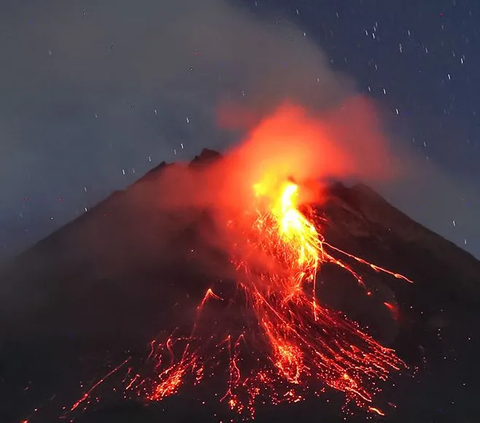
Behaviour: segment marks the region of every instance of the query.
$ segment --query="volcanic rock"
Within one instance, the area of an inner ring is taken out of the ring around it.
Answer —
[[[149,340],[161,330],[168,331],[193,320],[195,307],[211,280],[228,279],[229,271],[224,269],[226,259],[211,245],[205,245],[202,234],[210,223],[208,213],[196,210],[160,215],[152,205],[155,186],[164,169],[175,165],[162,162],[126,190],[116,192],[81,216],[21,254],[2,269],[0,275],[3,291],[0,301],[1,374],[0,379],[0,421],[20,421],[41,402],[48,403],[52,395],[78,392],[78,381],[88,379],[91,370],[101,368],[106,358],[112,362],[127,354],[141,354]],[[325,219],[322,230],[328,242],[347,252],[408,277],[413,283],[376,272],[367,266],[355,268],[363,275],[370,297],[350,276],[327,264],[319,276],[318,297],[323,304],[343,312],[366,328],[378,339],[392,347],[413,367],[418,367],[418,375],[401,380],[391,394],[399,409],[387,421],[461,421],[461,416],[480,417],[480,412],[472,399],[480,394],[474,378],[479,375],[480,283],[480,262],[468,253],[414,221],[390,204],[372,189],[364,185],[349,187],[338,183],[329,187],[325,203],[317,207],[317,213]],[[320,412],[331,422],[344,420],[316,400],[316,404],[307,403],[259,411],[260,421],[286,421],[296,413],[308,421]],[[180,402],[192,400],[181,396],[147,412],[139,411],[135,420],[136,406],[128,408],[132,421],[143,421],[141,416],[155,414],[167,416],[169,421],[195,420]],[[204,150],[192,161],[191,166],[208,166],[222,157],[214,150]],[[124,413],[121,405],[110,405],[90,421],[107,422]],[[215,421],[214,417],[202,410],[204,421]],[[37,421],[54,421],[39,414]],[[399,311],[394,314],[386,302]],[[213,263],[207,268],[200,263]]]

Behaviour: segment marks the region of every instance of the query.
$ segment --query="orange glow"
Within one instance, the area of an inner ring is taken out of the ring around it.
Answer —
[[[244,141],[229,152],[219,167],[219,173],[212,172],[212,179],[223,181],[218,189],[223,191],[225,204],[229,207],[241,200],[243,207],[250,204],[251,186],[264,181],[265,177],[282,181],[292,178],[304,188],[308,181],[323,181],[330,178],[360,178],[364,181],[385,180],[399,175],[401,171],[396,163],[382,132],[374,106],[362,97],[353,97],[336,109],[319,114],[315,114],[295,103],[285,102],[279,105],[271,114],[248,119],[249,122],[258,122],[248,133]],[[309,190],[302,189],[300,194],[304,197],[313,193]],[[215,181],[209,181],[205,184],[210,188],[216,185]],[[316,203],[323,199],[314,197]]]
[[[343,392],[347,400],[370,412],[382,415],[382,411],[372,405],[375,395],[380,389],[378,383],[386,380],[391,372],[401,370],[405,365],[392,350],[382,346],[345,317],[318,304],[315,287],[317,275],[324,263],[333,263],[348,272],[362,285],[362,280],[354,270],[327,251],[325,247],[353,258],[378,272],[385,272],[397,277],[405,278],[330,246],[324,240],[313,211],[304,206],[302,211],[299,202],[302,186],[287,177],[279,177],[274,173],[268,172],[250,187],[253,193],[251,206],[233,219],[228,220],[227,229],[234,239],[243,239],[244,243],[236,242],[232,246],[231,257],[238,273],[238,286],[243,293],[245,313],[253,313],[257,322],[257,328],[236,335],[227,326],[223,335],[216,331],[206,336],[199,333],[202,313],[209,301],[224,301],[209,288],[198,308],[198,319],[189,338],[168,341],[157,346],[158,363],[165,362],[165,351],[173,362],[163,367],[154,382],[150,399],[157,400],[176,393],[189,374],[195,375],[196,384],[204,379],[206,370],[211,378],[224,352],[228,352],[228,387],[222,399],[233,411],[254,417],[256,402],[291,403],[305,400],[307,392],[320,394],[325,386]],[[244,368],[243,345],[255,357],[256,367]],[[181,358],[175,362],[172,347],[176,343],[185,343]],[[214,367],[207,366],[205,359],[214,356]],[[275,265],[263,266],[262,261],[267,259]],[[214,354],[213,344],[218,351]]]
[[[375,396],[391,375],[407,366],[392,350],[383,346],[342,314],[323,306],[317,297],[316,282],[324,264],[338,266],[365,288],[362,277],[351,263],[410,282],[405,276],[383,268],[331,245],[324,237],[324,218],[318,215],[325,195],[321,188],[324,178],[382,173],[381,165],[385,152],[374,118],[361,99],[354,99],[339,111],[330,113],[321,121],[297,105],[285,104],[259,122],[242,145],[206,170],[187,173],[174,168],[168,179],[175,187],[167,197],[172,210],[185,204],[212,211],[220,230],[223,251],[227,252],[235,274],[235,293],[229,297],[212,285],[205,293],[196,310],[196,318],[188,335],[171,334],[165,341],[153,341],[149,361],[155,363],[154,376],[141,377],[137,375],[126,381],[130,391],[155,402],[175,394],[186,384],[195,385],[226,374],[225,390],[216,394],[230,409],[244,416],[253,417],[258,404],[294,403],[322,394],[327,387],[343,393],[347,403],[379,415],[384,413],[374,405]],[[363,147],[365,153],[361,158],[339,145],[356,138],[370,140]],[[365,164],[363,158],[368,157],[375,165]],[[235,313],[235,324],[227,318]],[[185,196],[185,184],[191,191]],[[365,290],[365,295],[374,296],[371,291]],[[222,315],[221,308],[231,311]]]
[[[381,416],[385,416],[385,413],[381,410],[377,408],[373,407],[370,407],[369,410]]]
[[[284,287],[284,298],[290,300],[301,292],[303,282],[315,282],[321,248],[320,240],[314,225],[307,220],[298,209],[299,186],[289,181],[278,182],[275,178],[267,177],[262,182],[254,185],[254,191],[258,201],[271,210],[270,214],[264,215],[258,210],[258,218],[254,225],[260,232],[274,230],[286,247],[284,253],[289,264],[294,264],[297,268],[297,277],[287,281],[288,285]],[[274,228],[267,228],[267,226],[273,223]],[[274,221],[270,222],[270,218]]]

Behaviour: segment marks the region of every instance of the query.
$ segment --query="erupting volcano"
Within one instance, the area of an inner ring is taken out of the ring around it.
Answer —
[[[235,288],[229,296],[224,296],[211,286],[198,306],[196,320],[189,335],[172,335],[165,340],[152,342],[151,360],[156,361],[154,376],[146,379],[137,377],[128,382],[128,389],[139,393],[148,399],[158,401],[176,393],[184,383],[200,384],[221,374],[228,374],[225,391],[220,397],[237,413],[254,417],[256,404],[267,403],[298,402],[310,395],[318,395],[328,387],[343,392],[347,401],[372,412],[383,414],[373,401],[374,395],[392,371],[399,371],[406,366],[392,350],[381,345],[348,318],[319,304],[316,289],[317,275],[325,263],[333,264],[348,272],[363,286],[363,280],[355,270],[334,255],[343,254],[380,272],[386,272],[400,279],[410,280],[400,274],[394,273],[330,246],[322,236],[322,220],[309,205],[299,203],[300,195],[309,187],[296,182],[293,176],[311,177],[302,167],[312,145],[316,149],[331,145],[323,154],[332,154],[330,135],[336,132],[333,124],[314,122],[302,109],[287,105],[257,127],[248,142],[237,152],[236,167],[231,165],[221,179],[235,181],[227,184],[229,194],[233,188],[243,193],[241,209],[229,207],[221,212],[222,220],[217,220],[229,241],[227,251],[230,262],[235,268]],[[238,312],[236,327],[229,327],[222,319],[221,310],[217,310],[214,323],[203,324],[203,314],[213,301],[226,303],[226,308],[235,304]],[[251,168],[232,177],[232,169],[238,169],[238,157],[248,157]],[[343,169],[350,164],[341,162],[329,167]],[[264,155],[265,147],[277,150]],[[346,158],[345,154],[337,150],[335,156]]]
[[[361,276],[327,250],[343,253],[328,246],[321,234],[321,219],[306,207],[301,212],[297,203],[301,187],[291,180],[279,180],[274,174],[266,176],[252,187],[252,208],[226,223],[233,239],[244,239],[241,246],[238,241],[232,245],[231,259],[237,270],[237,289],[233,298],[222,298],[210,287],[197,309],[197,319],[189,337],[170,337],[163,343],[152,343],[152,358],[157,361],[156,374],[150,381],[133,380],[128,389],[143,391],[150,400],[159,400],[176,393],[184,382],[198,384],[222,371],[223,359],[228,363],[228,386],[220,401],[226,401],[232,410],[253,417],[257,403],[297,402],[312,394],[318,395],[327,387],[343,392],[347,400],[378,414],[384,414],[372,400],[379,387],[379,382],[387,380],[390,372],[400,370],[406,366],[391,349],[384,347],[341,314],[319,305],[316,299],[316,277],[323,264],[332,263],[346,270],[362,285]],[[244,320],[240,331],[221,324],[222,315],[209,330],[202,323],[202,313],[211,301],[240,302]],[[370,264],[376,271],[389,273],[404,280],[409,279]],[[363,259],[355,259],[368,265]]]
[[[379,394],[394,376],[414,366],[390,345],[400,324],[397,320],[417,311],[404,307],[405,299],[421,288],[417,279],[426,273],[394,260],[417,256],[415,244],[403,242],[401,231],[408,231],[409,240],[418,235],[438,245],[437,236],[423,229],[366,188],[330,184],[331,178],[361,174],[360,158],[338,147],[351,141],[353,133],[367,135],[371,143],[365,146],[378,167],[368,166],[365,172],[386,176],[377,160],[384,154],[376,130],[369,132],[354,125],[345,130],[343,120],[367,112],[357,100],[322,119],[310,116],[301,108],[285,104],[253,128],[244,142],[223,156],[208,149],[189,164],[160,165],[123,193],[118,193],[38,245],[29,256],[20,257],[10,272],[16,275],[31,269],[65,269],[56,279],[61,283],[73,274],[82,290],[90,292],[84,281],[95,281],[93,292],[83,300],[62,300],[60,308],[67,333],[81,338],[84,325],[87,331],[98,329],[100,339],[120,339],[128,330],[138,347],[132,350],[127,340],[120,354],[112,355],[106,370],[82,382],[82,393],[63,397],[62,414],[70,419],[116,393],[147,405],[163,403],[178,396],[191,395],[202,404],[215,404],[231,417],[249,419],[257,416],[262,408],[283,403],[303,403],[314,397],[342,398],[343,409],[374,415],[387,415],[394,399]],[[343,294],[354,307],[331,306],[325,281],[335,295],[348,288]],[[475,267],[471,258],[455,250],[464,268]],[[57,320],[39,314],[51,334]],[[76,248],[75,259],[57,253]],[[403,291],[403,303],[395,301],[395,290]],[[390,321],[397,329],[378,330]],[[369,112],[359,120],[361,126],[372,117]],[[410,342],[409,325],[401,335]],[[417,338],[424,342],[424,330],[419,328]],[[429,272],[436,267],[425,260]],[[117,279],[128,280],[119,288]],[[149,352],[143,348],[150,338]]]

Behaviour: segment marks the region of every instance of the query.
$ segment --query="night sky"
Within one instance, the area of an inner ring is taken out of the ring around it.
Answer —
[[[313,108],[325,108],[351,93],[363,93],[376,101],[382,116],[388,140],[401,156],[410,172],[400,180],[373,184],[389,201],[415,219],[480,257],[480,199],[479,195],[480,165],[480,60],[478,54],[480,19],[480,2],[464,0],[344,0],[270,0],[266,1],[178,0],[119,0],[89,1],[26,0],[22,2],[0,1],[0,179],[0,243],[4,257],[12,256],[83,213],[114,190],[124,188],[161,161],[187,160],[206,146],[223,150],[242,136],[218,129],[215,124],[216,109],[221,100],[238,101],[261,112],[285,96]]]

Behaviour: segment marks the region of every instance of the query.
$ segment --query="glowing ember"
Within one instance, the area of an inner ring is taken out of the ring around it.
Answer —
[[[318,231],[311,211],[301,212],[298,203],[300,186],[290,180],[278,180],[272,175],[266,175],[264,179],[253,186],[253,207],[227,224],[233,239],[245,240],[234,244],[231,253],[232,262],[237,268],[239,292],[230,302],[241,303],[243,323],[241,329],[225,327],[229,322],[221,322],[199,330],[205,308],[210,301],[225,301],[210,288],[197,308],[197,319],[190,336],[182,338],[171,337],[164,343],[152,343],[152,358],[156,360],[156,376],[150,384],[145,380],[130,384],[131,389],[145,393],[148,399],[158,401],[178,392],[183,382],[199,383],[205,379],[221,375],[222,363],[228,362],[228,381],[222,400],[235,412],[253,417],[257,403],[299,402],[309,395],[320,395],[327,386],[344,393],[347,401],[376,414],[383,415],[383,411],[373,405],[373,397],[379,390],[378,382],[386,380],[391,372],[400,370],[405,365],[391,349],[382,346],[345,317],[318,304],[316,300],[315,283],[317,274],[324,263],[332,263],[346,270],[363,286],[360,276],[343,262],[329,254],[323,246],[346,255],[378,271],[386,272],[398,278],[409,280],[328,245]]]

